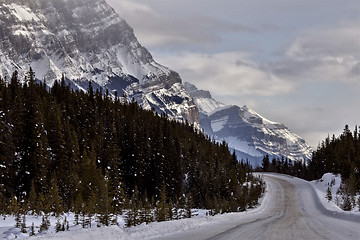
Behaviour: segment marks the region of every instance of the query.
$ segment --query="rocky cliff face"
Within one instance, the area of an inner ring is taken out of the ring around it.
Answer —
[[[16,69],[23,79],[30,67],[35,71],[37,79],[45,82],[50,86],[64,74],[74,87],[85,90],[90,79],[96,88],[107,88],[112,92],[117,91],[119,95],[126,93],[129,98],[133,97],[146,109],[153,108],[160,113],[165,112],[169,117],[177,119],[185,119],[191,122],[198,122],[198,111],[190,96],[183,87],[179,75],[175,72],[155,62],[150,54],[137,40],[131,27],[121,18],[114,11],[104,0],[0,0],[0,75],[9,77]]]
[[[185,83],[185,87],[193,98],[200,111],[200,122],[206,134],[214,137],[217,141],[221,141],[225,140],[231,148],[236,150],[239,157],[247,158],[257,165],[266,153],[272,157],[279,157],[283,156],[289,159],[299,161],[311,158],[312,149],[306,144],[304,140],[292,132],[285,125],[268,120],[246,106],[241,107],[233,105],[226,106],[212,98],[209,92],[197,89],[193,84]]]

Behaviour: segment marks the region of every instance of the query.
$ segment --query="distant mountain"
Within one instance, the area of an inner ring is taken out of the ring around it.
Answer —
[[[34,70],[37,79],[44,82],[51,87],[55,80],[60,80],[63,73],[73,87],[80,89],[87,89],[89,80],[93,81],[93,87],[109,89],[112,94],[116,91],[119,95],[126,94],[129,99],[134,98],[144,109],[154,109],[159,113],[165,113],[170,117],[176,119],[185,119],[193,123],[198,122],[198,111],[190,96],[185,90],[177,73],[155,62],[151,55],[137,40],[131,27],[103,0],[0,0],[0,75],[10,77],[14,70],[19,71],[19,75],[23,80],[30,67]]]
[[[246,106],[241,107],[234,105],[226,105],[212,98],[211,94],[207,91],[199,90],[193,85],[189,83],[184,83],[185,88],[192,97],[199,110],[200,123],[203,128],[205,133],[214,137],[217,141],[221,141],[225,140],[231,148],[236,150],[238,158],[248,159],[255,164],[259,164],[265,154],[275,157],[279,157],[283,156],[296,161],[300,161],[311,158],[312,150],[305,142],[305,141],[295,134],[282,124],[268,120]]]

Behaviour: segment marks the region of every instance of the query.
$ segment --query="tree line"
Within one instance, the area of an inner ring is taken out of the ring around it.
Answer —
[[[255,205],[263,190],[263,182],[250,174],[250,168],[247,163],[237,161],[235,154],[231,154],[226,143],[216,143],[186,121],[181,122],[168,119],[165,114],[160,116],[154,111],[143,110],[135,101],[128,101],[98,89],[94,90],[90,82],[87,92],[72,89],[65,81],[64,77],[50,88],[43,83],[36,81],[35,73],[30,69],[25,80],[21,81],[15,71],[10,80],[0,77],[0,214],[10,214],[27,213],[39,214],[75,212],[78,223],[86,224],[86,219],[90,219],[96,214],[104,225],[110,224],[111,217],[121,213],[126,209],[129,215],[129,226],[139,224],[139,211],[145,211],[154,217],[144,218],[145,222],[191,216],[191,211],[186,214],[169,213],[174,209],[206,208],[218,212],[239,211]]]

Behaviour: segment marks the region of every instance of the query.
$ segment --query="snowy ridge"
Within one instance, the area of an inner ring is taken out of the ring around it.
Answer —
[[[312,157],[312,149],[299,136],[292,132],[284,125],[267,119],[246,106],[241,107],[234,105],[226,105],[219,102],[212,98],[209,92],[197,89],[194,85],[186,83],[184,86],[193,98],[195,103],[198,107],[200,112],[200,121],[205,133],[214,137],[218,142],[226,141],[231,148],[239,152],[238,156],[245,152],[246,159],[249,154],[254,159],[248,159],[257,165],[259,158],[267,154],[273,157],[286,157],[291,160],[298,161],[303,161]]]
[[[209,114],[210,113],[219,109],[223,107],[229,107],[224,104],[212,98],[210,93],[211,92],[202,90],[198,90],[195,85],[186,82],[185,81],[184,86],[187,92],[192,96],[195,103],[201,113]]]
[[[9,79],[16,69],[19,73],[19,77],[23,80],[30,67],[35,71],[37,79],[44,82],[50,86],[64,74],[66,78],[81,89],[86,89],[90,79],[95,86],[109,89],[111,94],[117,91],[120,97],[125,92],[130,100],[133,96],[146,109],[153,108],[160,113],[166,112],[170,118],[185,119],[193,123],[198,122],[198,111],[190,95],[186,93],[181,83],[181,79],[178,74],[154,61],[150,53],[139,43],[134,35],[133,30],[104,0],[41,0],[23,1],[9,0],[0,4],[0,22],[3,27],[0,32],[0,75]],[[174,95],[179,96],[174,100]]]

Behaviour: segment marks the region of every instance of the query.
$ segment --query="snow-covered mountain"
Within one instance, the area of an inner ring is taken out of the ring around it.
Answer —
[[[144,109],[154,109],[160,113],[165,113],[170,117],[176,119],[185,119],[192,123],[198,123],[201,119],[201,124],[207,134],[212,135],[219,141],[226,140],[230,146],[238,151],[239,156],[246,158],[262,158],[264,153],[276,156],[283,155],[291,159],[297,160],[310,157],[311,150],[302,139],[291,132],[283,125],[269,121],[246,107],[227,106],[213,99],[209,92],[199,90],[189,84],[186,91],[178,74],[170,69],[155,62],[151,55],[137,40],[131,27],[103,0],[0,0],[0,75],[10,78],[15,69],[19,72],[20,78],[24,79],[30,67],[35,71],[37,80],[45,82],[50,86],[64,74],[67,80],[74,88],[87,89],[90,79],[94,87],[108,89],[112,92],[117,91],[118,95],[126,94],[129,99],[134,98]]]
[[[99,88],[106,88],[113,92],[117,91],[120,96],[125,92],[129,99],[133,98],[146,109],[154,109],[159,113],[164,112],[170,117],[177,119],[186,119],[190,122],[198,122],[198,111],[190,96],[185,90],[177,73],[155,62],[150,54],[137,40],[131,27],[103,0],[0,0],[0,75],[10,77],[14,70],[18,71],[22,80],[31,67],[35,71],[37,79],[45,82],[50,86],[64,74],[72,86],[82,89],[87,89],[89,79],[93,82],[93,86]]]
[[[205,133],[213,137],[218,141],[226,141],[230,147],[236,150],[238,157],[251,160],[254,164],[259,164],[265,154],[275,157],[279,157],[283,156],[289,158],[287,159],[302,161],[311,157],[312,150],[305,142],[305,141],[295,134],[282,124],[268,120],[246,106],[241,107],[234,105],[226,105],[212,98],[211,94],[207,91],[199,90],[193,85],[189,83],[184,83],[185,88],[192,97],[199,110],[200,119],[200,123],[203,128]]]

